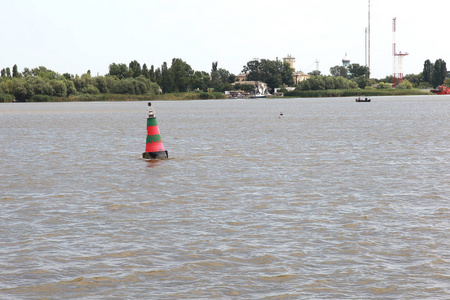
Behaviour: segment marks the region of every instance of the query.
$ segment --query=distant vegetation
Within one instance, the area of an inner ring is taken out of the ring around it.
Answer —
[[[357,89],[345,89],[341,90],[337,89],[333,90],[318,90],[300,91],[296,90],[283,94],[287,97],[298,97],[302,98],[313,97],[337,97],[364,96],[389,96],[410,95],[414,95],[427,93],[432,94],[431,92],[424,92],[417,89],[392,89],[363,89],[365,90]]]
[[[216,99],[225,98],[224,91],[236,89],[251,91],[253,85],[243,84],[231,85],[236,81],[236,76],[225,69],[218,68],[218,62],[213,62],[210,73],[202,71],[194,71],[189,64],[178,58],[173,58],[170,68],[165,61],[160,67],[155,69],[153,64],[149,69],[146,64],[141,65],[135,60],[126,65],[113,63],[109,65],[109,72],[103,76],[91,76],[90,70],[80,76],[67,73],[59,74],[42,66],[34,69],[25,68],[21,73],[16,65],[1,69],[0,78],[0,102],[22,101],[26,100],[39,102],[56,101],[85,101],[179,99]],[[347,67],[337,66],[330,68],[331,76],[322,76],[318,70],[310,73],[310,79],[302,81],[295,87],[295,91],[288,92],[282,88],[293,86],[292,70],[287,63],[276,60],[261,59],[249,61],[243,68],[242,72],[246,72],[248,81],[261,81],[267,83],[271,92],[276,88],[280,88],[284,91],[286,96],[307,97],[322,97],[352,95],[363,93],[369,95],[381,94],[385,95],[406,94],[405,90],[418,89],[430,89],[442,84],[447,77],[446,63],[441,59],[436,60],[433,65],[430,60],[425,61],[423,72],[417,75],[412,74],[404,76],[405,80],[394,89],[392,87],[392,75],[382,79],[368,79],[368,67],[352,64]]]
[[[213,64],[212,76],[205,72],[194,72],[191,67],[180,59],[173,59],[170,69],[166,63],[155,70],[152,65],[149,70],[145,64],[141,67],[137,61],[133,61],[128,65],[114,63],[110,65],[108,74],[101,76],[91,76],[90,70],[81,76],[65,73],[61,75],[42,66],[32,69],[25,68],[23,72],[19,73],[15,64],[12,70],[7,68],[1,69],[0,84],[0,101],[23,101],[27,100],[39,102],[50,101],[90,101],[113,100],[144,100],[160,98],[179,99],[216,99],[225,97],[224,93],[216,93],[228,89],[232,89],[231,84],[235,77],[224,69],[217,69],[217,63]],[[209,91],[217,91],[214,93],[205,93]]]

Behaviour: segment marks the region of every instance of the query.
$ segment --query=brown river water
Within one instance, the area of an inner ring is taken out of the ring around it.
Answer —
[[[371,103],[356,103],[353,98],[190,101],[153,101],[159,127],[169,161],[145,161],[141,159],[146,139],[146,102],[36,103],[0,103],[0,299],[397,299],[450,299],[450,96],[415,96],[410,97],[373,97]]]

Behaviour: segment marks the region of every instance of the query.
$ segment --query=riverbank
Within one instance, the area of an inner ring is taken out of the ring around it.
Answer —
[[[202,99],[200,100],[217,99],[225,99],[226,97],[223,93],[213,92],[208,93],[202,92],[187,92],[183,93],[172,93],[153,95],[143,95],[121,94],[86,94],[72,95],[68,97],[61,97],[42,95],[35,95],[29,99],[24,102],[75,102],[98,101],[140,101],[163,100],[195,100]],[[0,94],[0,102],[16,102],[14,96],[9,94]]]
[[[186,92],[182,93],[172,93],[153,95],[109,94],[86,94],[72,95],[68,97],[61,97],[42,95],[35,95],[26,101],[29,102],[74,102],[97,101],[138,101],[167,100],[203,100],[226,99],[225,94],[217,92]],[[333,97],[369,96],[393,96],[416,95],[433,95],[429,90],[409,89],[405,90],[389,89],[384,90],[376,89],[354,89],[352,90],[327,90],[305,91],[294,91],[285,93],[283,97],[290,98],[310,98]],[[14,96],[9,94],[0,94],[0,102],[15,102]]]
[[[334,90],[294,91],[285,93],[283,97],[300,98],[331,97],[339,97],[362,96],[393,96],[426,95],[434,95],[429,90],[411,89],[352,89],[348,89],[346,90]]]

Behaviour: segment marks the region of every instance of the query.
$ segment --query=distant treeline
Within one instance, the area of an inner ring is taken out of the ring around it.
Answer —
[[[141,95],[152,96],[161,94],[197,91],[199,94],[210,91],[221,92],[232,89],[231,83],[235,81],[235,76],[224,69],[217,69],[217,62],[213,63],[211,74],[201,71],[195,71],[185,62],[180,59],[173,59],[170,68],[165,61],[160,68],[155,69],[153,65],[149,68],[145,64],[141,66],[135,59],[129,65],[112,63],[109,67],[109,73],[103,76],[91,76],[90,70],[80,76],[67,73],[61,75],[42,66],[34,69],[25,68],[23,72],[18,72],[17,64],[11,69],[7,68],[1,69],[0,84],[0,101],[10,101],[12,96],[20,102],[27,99],[35,101],[53,101],[53,97],[62,98],[95,99],[94,95],[106,94]],[[208,96],[204,94],[197,98],[218,98],[218,94]]]
[[[1,70],[0,85],[0,94],[6,94],[13,95],[17,101],[22,101],[27,99],[38,101],[46,101],[52,97],[65,98],[82,95],[113,94],[154,95],[160,93],[160,87],[154,82],[142,76],[120,79],[114,76],[100,76],[92,77],[90,71],[80,76],[66,73],[62,75],[42,67],[31,69],[25,68],[21,74],[17,72],[16,64],[11,75],[8,68]]]
[[[376,89],[345,89],[323,90],[296,90],[287,92],[283,95],[286,97],[305,98],[312,97],[310,98],[331,97],[341,97],[362,96],[360,95],[369,96],[391,96],[410,95],[414,95],[433,94],[430,92],[426,92],[416,89],[396,89],[392,88],[386,89]]]
[[[16,64],[11,68],[3,68],[0,72],[0,101],[24,100],[43,101],[84,100],[115,98],[122,98],[114,95],[124,95],[145,96],[144,98],[153,98],[158,95],[170,93],[176,93],[197,92],[200,99],[224,97],[218,94],[238,87],[231,85],[236,81],[236,76],[225,69],[218,68],[218,62],[213,62],[210,73],[203,71],[194,71],[189,64],[178,58],[173,58],[170,68],[166,62],[156,69],[152,64],[149,69],[146,64],[141,65],[136,60],[132,61],[127,65],[122,63],[113,63],[109,65],[109,72],[103,76],[91,76],[90,70],[80,76],[67,73],[61,75],[42,66],[34,69],[26,68],[20,73]],[[296,91],[317,91],[330,90],[365,89],[369,88],[384,89],[392,88],[392,75],[380,80],[368,78],[368,67],[352,64],[347,67],[337,66],[330,68],[331,76],[322,76],[319,71],[310,72],[311,77],[299,83],[296,87]],[[293,69],[286,63],[276,60],[256,59],[248,62],[241,71],[247,73],[247,80],[266,82],[271,92],[276,88],[288,87],[293,85]],[[428,59],[424,64],[423,72],[417,75],[406,75],[404,81],[395,88],[401,89],[422,88],[434,87],[443,83],[447,75],[446,62],[439,58],[433,65]],[[241,83],[240,89],[251,91],[253,87]],[[204,94],[213,91],[217,94]]]

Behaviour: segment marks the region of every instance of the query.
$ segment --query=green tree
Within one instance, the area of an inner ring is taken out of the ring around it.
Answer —
[[[134,94],[138,95],[149,94],[155,95],[159,93],[159,86],[155,83],[152,82],[148,79],[142,75],[136,78],[127,78],[120,80],[115,81],[113,86],[110,88],[113,93],[122,94]]]
[[[218,91],[223,92],[223,91],[233,89],[231,85],[230,84],[234,82],[236,77],[227,70],[222,68],[218,68],[218,62],[213,62],[212,65],[210,80],[209,79],[208,87],[214,89],[214,91]],[[196,78],[197,83],[196,86],[198,86],[198,78]],[[205,82],[204,79],[203,82]]]
[[[12,93],[15,97],[16,100],[23,101],[29,98],[31,95],[29,94],[29,90],[27,89],[27,85],[25,80],[21,78],[14,78],[12,81]]]
[[[309,79],[301,81],[299,85],[296,88],[297,91],[319,90],[338,89],[354,89],[358,88],[357,83],[351,80],[345,78],[341,76],[332,76],[316,75],[312,75]],[[367,80],[364,76],[363,79]]]
[[[192,86],[193,90],[198,90],[196,89],[206,92],[211,83],[210,76],[207,72],[201,71],[195,71],[193,75]]]
[[[294,69],[290,67],[289,63],[279,62],[277,60],[277,66],[278,64],[279,68],[281,71],[282,85],[291,86],[295,85],[294,84],[293,73],[295,71]],[[281,63],[281,68],[280,66]]]
[[[212,63],[211,76],[211,82],[214,83],[217,81],[218,77],[219,77],[218,72],[217,65],[218,67],[218,63],[217,61]]]
[[[41,77],[27,76],[25,79],[30,88],[29,91],[28,96],[30,97],[35,94],[42,95],[47,95],[51,96],[55,93],[52,87],[49,83],[49,80],[45,79]]]
[[[247,61],[247,65],[243,67],[242,73],[247,73],[247,80],[250,81],[261,81],[260,74],[260,61],[256,59],[248,62]]]
[[[350,76],[350,80],[352,78],[356,78],[362,76],[368,76],[369,68],[365,66],[362,66],[358,64],[350,64],[348,67],[349,72]]]
[[[162,84],[161,68],[157,68],[154,73],[154,80],[151,80],[157,83],[158,85],[162,87],[162,86],[161,82]]]
[[[74,84],[73,81],[69,80],[64,80],[64,82],[66,86],[67,96],[74,95],[76,95],[77,92]]]
[[[234,90],[241,90],[250,93],[254,91],[255,90],[255,86],[251,84],[245,84],[238,83],[234,84]]]
[[[435,61],[433,69],[432,82],[434,86],[438,86],[443,84],[445,79],[447,76],[447,70],[445,61],[441,60],[443,59],[439,59]]]
[[[310,80],[309,79],[301,81],[299,85],[296,87],[296,91],[298,89],[302,91],[307,91],[311,90],[312,86],[311,88]]]
[[[149,71],[147,65],[144,63],[142,67],[142,74],[145,78],[149,79],[150,78],[149,73]]]
[[[217,71],[218,79],[220,82],[225,83],[233,83],[234,81],[234,79],[232,75],[228,70],[221,68],[220,67]]]
[[[423,73],[423,81],[426,82],[432,83],[433,65],[429,59],[428,59],[424,62]]]
[[[380,82],[389,83],[393,83],[393,75],[387,75],[386,77],[379,80],[377,81]]]
[[[325,90],[325,83],[324,76],[311,76],[308,80],[311,86],[311,90]]]
[[[192,77],[194,72],[189,64],[178,58],[174,58],[170,69],[170,73],[172,77],[173,81],[173,87],[175,92],[186,92],[191,90]]]
[[[13,83],[11,79],[7,78],[2,78],[0,81],[0,90],[2,93],[9,94],[13,95]]]
[[[242,72],[247,73],[247,80],[252,81],[261,81],[267,83],[268,87],[272,90],[281,86],[284,84],[287,85],[293,85],[293,80],[292,75],[294,70],[290,67],[288,63],[284,63],[278,60],[274,61],[265,59],[257,60],[250,61],[244,67]]]
[[[13,66],[12,74],[13,78],[17,78],[20,77],[20,73],[18,72],[18,68],[16,64]]]
[[[349,71],[346,67],[337,65],[338,66],[331,67],[330,70],[330,74],[333,76],[340,76],[347,79]]]
[[[87,93],[82,91],[84,90],[87,91],[86,88],[89,85],[95,86],[92,78],[89,73],[87,73],[80,76],[79,78],[78,74],[73,80],[75,87],[78,92],[80,92]],[[88,89],[89,91],[93,91],[93,89]]]
[[[408,74],[404,76],[404,79],[408,80],[412,85],[414,87],[418,87],[423,80],[423,73],[418,73],[420,74]]]
[[[403,81],[396,86],[396,89],[412,89],[413,86],[412,86],[411,82],[407,81],[409,80],[404,79]]]
[[[218,91],[219,92],[225,93],[223,92],[228,91],[234,90],[233,89],[233,87],[231,83],[224,83]]]
[[[174,92],[175,91],[175,87],[174,83],[173,76],[171,73],[171,70],[167,67],[167,63],[165,62],[164,61],[161,67],[161,74],[160,85],[162,89],[163,92],[166,93]]]
[[[235,75],[231,74],[228,70],[221,68],[219,68],[216,73],[217,74],[217,78],[216,82],[212,83],[212,87],[213,87],[215,91],[222,92],[233,89],[231,85],[231,83],[235,82]]]
[[[92,84],[90,83],[88,84],[84,87],[83,88],[81,91],[81,93],[86,94],[99,94],[99,90]]]
[[[42,66],[41,66],[37,68],[33,68],[31,71],[31,75],[34,76],[40,77],[48,80],[57,79],[61,76],[60,75],[53,71],[46,68]]]
[[[93,85],[98,89],[100,93],[109,93],[109,90],[106,78],[102,76],[98,76],[94,78],[93,79]]]
[[[149,90],[149,85],[147,85],[151,82],[144,77],[142,75],[138,77],[133,79],[133,83],[136,96],[137,95],[142,95],[147,94],[147,93]]]
[[[156,82],[155,71],[154,67],[152,64],[151,67],[149,71],[149,78],[152,82]]]
[[[357,84],[360,89],[364,89],[365,87],[370,85],[369,81],[367,77],[363,75],[361,75],[361,76],[353,78],[352,81],[353,81]]]
[[[119,79],[128,78],[131,72],[130,72],[128,67],[124,64],[120,64],[112,63],[109,67],[109,72],[108,74],[112,76],[116,76]]]
[[[346,78],[345,78],[341,76],[333,76],[333,77],[335,81],[335,89],[349,89],[351,85],[351,81]]]
[[[111,90],[112,90],[113,93],[120,94],[135,94],[134,83],[133,85],[133,80],[129,78],[124,78],[126,79],[117,80]]]
[[[264,59],[263,58],[260,62],[260,71],[261,81],[267,83],[268,87],[272,90],[275,88],[280,87],[282,84],[282,62],[280,61],[275,61]]]
[[[24,77],[28,76],[32,76],[31,71],[29,68],[24,68],[24,72],[23,70],[22,74]]]
[[[329,90],[330,89],[336,89],[337,83],[336,85],[337,81],[337,80],[334,79],[337,77],[331,76],[326,76],[325,79],[325,89]]]
[[[131,76],[127,76],[130,77],[135,77],[133,78],[139,77],[142,73],[141,67],[139,63],[135,60],[134,60],[129,63],[129,72]]]
[[[63,73],[62,75],[66,80],[70,80],[73,76],[71,74],[67,73]]]
[[[392,85],[391,83],[379,82],[377,85],[377,89],[392,89]]]
[[[321,71],[317,70],[315,70],[313,71],[308,73],[308,75],[312,75],[316,76],[321,75]]]
[[[67,87],[64,82],[63,80],[59,80],[53,79],[55,80],[50,80],[49,83],[53,90],[53,95],[59,97],[66,97],[67,95]]]

